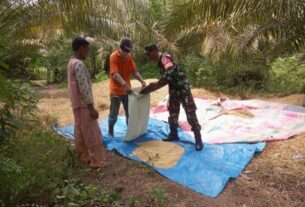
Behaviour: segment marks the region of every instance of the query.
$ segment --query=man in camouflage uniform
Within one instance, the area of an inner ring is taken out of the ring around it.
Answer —
[[[196,144],[195,145],[195,150],[200,151],[203,147],[200,130],[201,128],[196,115],[196,106],[190,88],[190,84],[186,78],[186,76],[182,69],[173,59],[168,53],[159,53],[157,46],[154,43],[149,45],[145,46],[145,52],[151,60],[156,61],[160,70],[162,77],[156,82],[150,84],[139,92],[142,94],[146,94],[154,91],[168,84],[169,86],[169,101],[168,105],[169,115],[168,121],[170,126],[170,133],[166,139],[163,139],[163,141],[175,141],[179,140],[178,133],[177,133],[179,113],[180,113],[180,105],[181,103],[186,113],[188,122],[192,127],[192,131],[194,132]]]

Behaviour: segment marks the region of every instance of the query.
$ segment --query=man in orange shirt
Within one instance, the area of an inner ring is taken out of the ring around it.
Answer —
[[[133,75],[136,79],[140,81],[143,87],[147,86],[145,82],[142,78],[140,74],[136,69],[136,65],[130,53],[133,48],[133,43],[131,39],[125,37],[121,40],[119,49],[111,54],[110,59],[110,82],[109,86],[110,94],[110,112],[108,121],[109,125],[109,129],[108,131],[109,137],[114,137],[114,126],[117,120],[118,115],[121,102],[122,102],[124,109],[126,117],[126,124],[128,124],[128,119],[129,115],[128,110],[128,93],[132,93],[131,89],[130,76]]]

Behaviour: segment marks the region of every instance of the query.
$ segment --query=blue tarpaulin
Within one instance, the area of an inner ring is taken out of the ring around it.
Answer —
[[[265,146],[265,142],[253,144],[242,143],[213,145],[211,144],[205,144],[204,149],[199,152],[195,151],[194,146],[194,141],[192,137],[184,133],[180,130],[179,132],[180,142],[175,142],[184,148],[184,153],[175,166],[165,169],[158,168],[144,161],[145,164],[149,165],[162,175],[169,179],[195,191],[213,198],[217,197],[221,192],[230,178],[237,178],[246,166],[251,160],[256,152],[261,152]],[[159,140],[167,136],[169,132],[169,125],[165,122],[149,118],[148,132],[135,140],[130,142],[122,142],[123,138],[127,130],[124,117],[119,117],[115,127],[115,138],[108,138],[108,122],[106,118],[99,124],[102,131],[104,144],[107,150],[115,150],[121,155],[130,159],[142,162],[138,157],[132,155],[133,151],[139,146],[139,143],[154,140]],[[59,134],[70,139],[73,139],[73,125],[62,128],[53,127]]]

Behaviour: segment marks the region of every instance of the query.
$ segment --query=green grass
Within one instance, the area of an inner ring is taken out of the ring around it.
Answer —
[[[164,190],[158,187],[157,187],[153,190],[152,194],[156,204],[156,206],[163,207],[165,207],[165,202],[166,194]]]
[[[42,130],[35,126],[32,130],[23,132],[19,131],[16,136],[7,138],[1,141],[0,151],[0,184],[1,188],[0,193],[0,206],[35,205],[83,206],[92,206],[98,204],[102,206],[121,206],[120,202],[121,198],[122,189],[116,189],[109,191],[91,184],[82,183],[83,178],[88,176],[92,170],[78,162],[73,145],[53,132],[48,130]]]

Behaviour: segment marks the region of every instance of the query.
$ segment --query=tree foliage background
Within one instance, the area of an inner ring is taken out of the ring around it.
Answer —
[[[71,55],[70,46],[71,39],[76,36],[92,37],[93,42],[93,50],[90,56],[89,64],[94,76],[98,74],[112,51],[116,49],[122,36],[128,36],[134,39],[135,45],[134,55],[139,63],[139,69],[146,62],[142,54],[143,46],[150,42],[156,42],[161,49],[168,51],[183,62],[186,55],[194,55],[208,60],[214,65],[219,64],[224,58],[231,63],[238,62],[256,61],[267,65],[278,57],[286,54],[304,53],[305,26],[304,1],[300,0],[281,0],[277,1],[269,0],[241,0],[231,1],[179,0],[175,1],[169,0],[78,0],[74,1],[66,0],[59,1],[55,0],[50,1],[42,0],[37,1],[29,0],[0,0],[0,27],[1,41],[5,42],[6,54],[2,59],[2,70],[5,69],[5,76],[11,78],[35,78],[35,74],[30,69],[39,65],[63,71],[68,57]],[[65,80],[62,76],[59,80]]]

